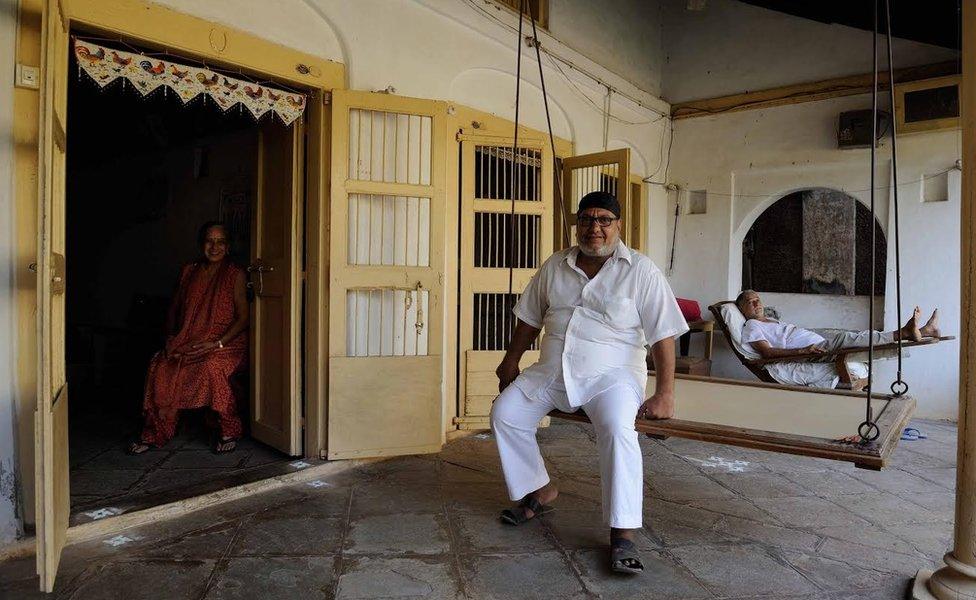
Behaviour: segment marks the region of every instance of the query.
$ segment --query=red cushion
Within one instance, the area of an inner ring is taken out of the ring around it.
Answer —
[[[687,322],[701,320],[701,310],[698,302],[690,299],[676,298],[681,312]]]

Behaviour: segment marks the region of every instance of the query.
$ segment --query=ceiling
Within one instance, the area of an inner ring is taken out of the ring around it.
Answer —
[[[892,19],[892,33],[896,37],[958,50],[960,46],[960,10],[961,0],[890,0]],[[872,30],[872,4],[865,0],[738,0],[745,3],[824,23],[844,25],[870,31]],[[879,0],[879,32],[885,33],[884,0]]]

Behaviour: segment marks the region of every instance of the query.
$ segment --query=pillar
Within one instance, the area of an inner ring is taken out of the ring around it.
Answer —
[[[976,123],[976,0],[962,0],[963,33],[962,38],[962,86],[960,102],[962,131],[961,285],[960,365],[957,470],[954,538],[953,549],[944,556],[945,566],[935,572],[921,571],[917,574],[913,590],[914,600],[976,600],[976,239]]]

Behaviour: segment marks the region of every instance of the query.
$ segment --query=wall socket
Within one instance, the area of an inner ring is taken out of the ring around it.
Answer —
[[[17,63],[15,71],[15,86],[30,89],[39,89],[40,72],[38,67],[25,65]]]

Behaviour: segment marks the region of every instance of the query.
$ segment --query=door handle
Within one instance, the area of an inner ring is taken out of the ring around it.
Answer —
[[[259,295],[263,294],[263,272],[272,272],[275,270],[273,266],[269,266],[258,264],[252,264],[247,267],[247,273],[258,273],[258,288],[255,293]],[[254,288],[253,282],[248,282],[247,287]]]
[[[422,283],[418,281],[415,288],[415,292],[417,295],[417,304],[415,328],[416,328],[418,337],[422,332],[424,325],[423,304],[421,294],[424,289]]]

